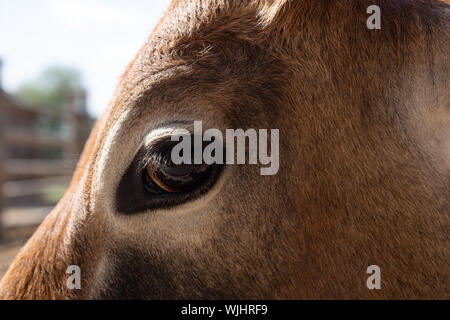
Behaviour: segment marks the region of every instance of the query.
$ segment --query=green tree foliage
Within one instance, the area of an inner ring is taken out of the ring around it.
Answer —
[[[76,70],[61,66],[53,66],[46,69],[35,79],[20,86],[15,95],[23,102],[30,107],[34,108],[45,109],[56,112],[63,112],[67,106],[68,100],[68,93],[70,89],[74,89],[81,88],[81,74]],[[39,129],[44,132],[50,134],[61,134],[63,127],[63,120],[59,115],[52,116],[41,119],[36,124]]]
[[[20,86],[16,94],[22,101],[32,107],[41,108],[45,108],[56,111],[64,108],[67,101],[67,93],[70,88],[81,88],[81,74],[76,70],[65,67],[58,66],[54,66],[46,69],[34,80]]]

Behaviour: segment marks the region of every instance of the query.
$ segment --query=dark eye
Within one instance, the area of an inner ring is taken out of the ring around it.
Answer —
[[[145,169],[145,184],[146,190],[152,193],[178,193],[191,191],[207,180],[211,173],[213,166],[204,164],[197,165],[195,164],[174,164],[171,160],[166,157],[160,157],[157,159],[153,159],[149,161]]]
[[[139,213],[146,210],[160,208],[167,208],[179,205],[199,197],[207,193],[214,185],[218,180],[224,168],[224,164],[174,164],[171,160],[172,149],[177,142],[166,139],[156,142],[148,146],[142,147],[120,181],[117,191],[117,201],[116,203],[118,212],[125,214]]]

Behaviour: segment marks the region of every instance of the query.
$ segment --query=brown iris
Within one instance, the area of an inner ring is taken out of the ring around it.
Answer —
[[[176,193],[190,191],[198,185],[206,180],[210,172],[211,166],[204,164],[197,165],[195,164],[175,164],[169,160],[160,160],[150,160],[146,167],[146,174],[151,183],[161,190],[167,193]]]

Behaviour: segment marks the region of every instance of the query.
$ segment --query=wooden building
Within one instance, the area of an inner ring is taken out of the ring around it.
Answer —
[[[34,108],[27,106],[11,95],[7,93],[0,87],[0,216],[4,202],[2,190],[5,183],[30,181],[30,179],[44,179],[50,177],[69,177],[72,173],[95,120],[89,116],[86,110],[86,91],[78,89],[68,92],[67,104],[57,112]],[[40,124],[50,119],[55,119],[64,125],[56,132],[45,132]]]

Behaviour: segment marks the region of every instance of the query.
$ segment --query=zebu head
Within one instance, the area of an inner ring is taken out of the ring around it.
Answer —
[[[372,1],[279,1],[175,1],[124,74],[112,103],[93,130],[68,192],[19,254],[0,284],[0,296],[4,298],[377,298],[449,297],[449,164],[450,149],[449,90],[449,7],[440,1],[377,1],[382,10],[382,30],[368,30],[366,9]],[[279,128],[280,167],[276,175],[261,176],[258,165],[227,165],[209,170],[198,184],[176,195],[146,187],[149,149],[158,156],[165,150],[158,140],[190,124],[199,119],[205,128]],[[383,270],[383,290],[366,289],[366,268],[375,263]],[[68,265],[81,267],[81,289],[69,290],[66,285]]]

